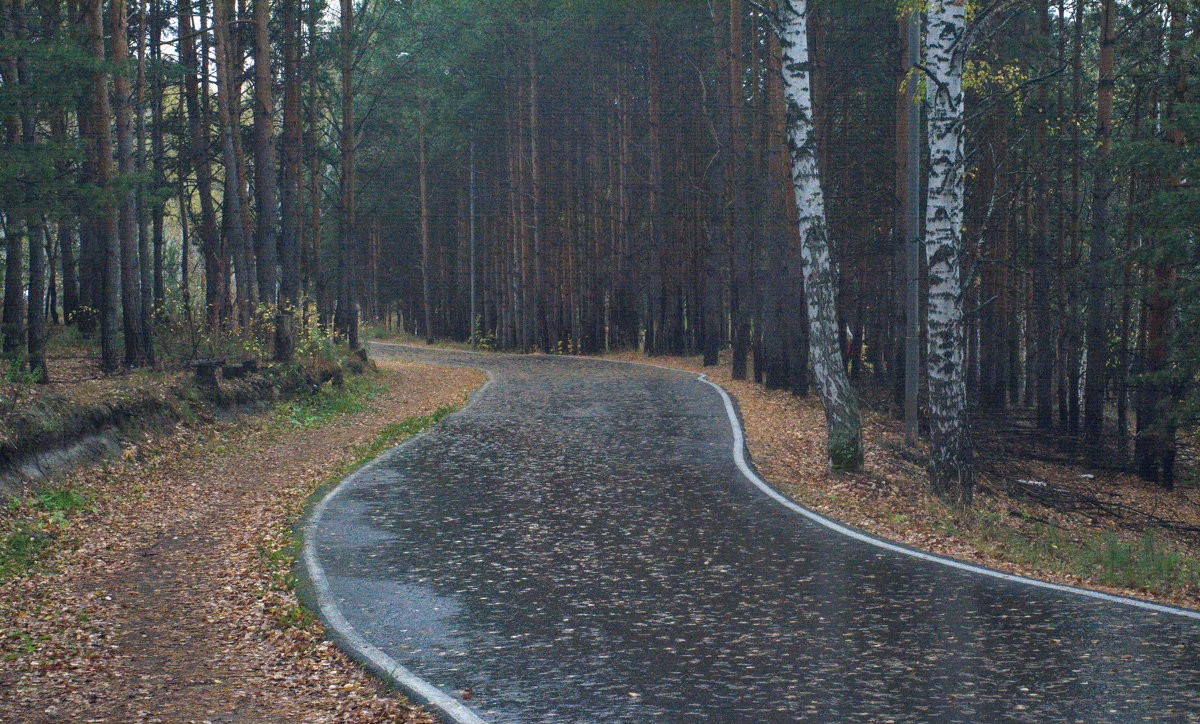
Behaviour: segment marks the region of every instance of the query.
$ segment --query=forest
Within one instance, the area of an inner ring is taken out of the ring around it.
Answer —
[[[696,355],[773,389],[819,395],[825,409],[830,465],[850,471],[862,466],[860,404],[878,406],[903,420],[910,442],[928,441],[930,486],[948,501],[969,502],[974,479],[973,437],[1007,425],[1049,438],[1066,453],[1130,469],[1169,490],[1181,479],[1200,404],[1195,383],[1200,356],[1200,202],[1195,195],[1200,4],[1182,0],[342,0],[0,0],[0,215],[4,260],[2,335],[7,377],[36,384],[59,374],[47,343],[74,334],[106,375],[147,367],[177,367],[247,349],[284,363],[318,337],[359,349],[369,331],[467,343],[478,349],[585,355],[632,348],[649,356]]]

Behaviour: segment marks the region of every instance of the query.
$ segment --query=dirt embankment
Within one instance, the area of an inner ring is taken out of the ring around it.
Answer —
[[[270,402],[309,392],[336,375],[340,383],[342,369],[328,365],[306,369],[293,365],[237,366],[226,368],[223,378],[205,383],[186,373],[154,373],[138,376],[92,381],[98,383],[83,387],[54,386],[20,402],[11,402],[0,408],[0,499],[28,494],[37,481],[117,453],[129,442],[145,434],[167,432],[179,424],[223,418],[232,414],[259,409]],[[358,372],[364,368],[355,360]]]
[[[174,434],[140,442],[116,459],[72,473],[72,485],[87,492],[91,509],[68,519],[45,564],[4,584],[0,595],[0,721],[43,722],[429,722],[424,714],[381,686],[324,638],[320,624],[297,603],[290,572],[289,528],[311,492],[374,452],[401,420],[436,419],[438,412],[460,404],[485,378],[474,371],[384,361],[379,372],[366,375],[367,394],[326,395],[316,406],[291,402],[271,413],[217,421],[207,426],[181,426]]]

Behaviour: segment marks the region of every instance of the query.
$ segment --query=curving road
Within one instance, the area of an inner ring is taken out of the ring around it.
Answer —
[[[325,614],[349,645],[381,667],[414,674],[464,704],[459,721],[516,722],[763,722],[1200,721],[1200,620],[1047,589],[957,569],[854,540],[789,511],[754,488],[734,464],[732,430],[721,395],[686,372],[573,358],[482,355],[377,345],[375,353],[431,363],[481,367],[494,377],[470,406],[348,480],[315,511],[307,536],[310,574],[315,571]]]

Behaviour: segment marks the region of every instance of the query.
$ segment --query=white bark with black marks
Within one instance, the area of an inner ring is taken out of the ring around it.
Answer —
[[[966,408],[962,273],[961,268],[965,173],[963,141],[964,99],[961,80],[966,48],[965,0],[931,0],[926,11],[926,49],[925,54],[930,168],[928,183],[925,248],[928,262],[927,366],[931,451],[929,466],[930,483],[935,493],[945,499],[964,504],[970,501],[973,484],[972,452]]]
[[[836,272],[831,254],[819,170],[812,102],[812,83],[807,31],[807,0],[782,0],[780,37],[783,54],[783,80],[788,109],[788,140],[792,162],[792,176],[799,219],[799,231],[802,242],[803,272],[809,323],[809,354],[816,385],[826,415],[827,445],[831,467],[836,470],[858,471],[862,465],[862,442],[860,417],[839,347],[835,300]]]

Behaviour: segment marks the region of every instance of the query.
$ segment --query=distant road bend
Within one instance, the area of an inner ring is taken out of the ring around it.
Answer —
[[[417,676],[456,721],[575,723],[863,721],[1200,722],[1200,621],[1166,610],[1151,610],[961,570],[856,540],[794,513],[764,495],[740,472],[731,453],[735,437],[720,393],[687,372],[577,358],[487,355],[377,344],[375,355],[488,370],[493,380],[468,407],[354,476],[316,509],[308,527],[306,558],[326,615],[347,645],[393,675]]]

